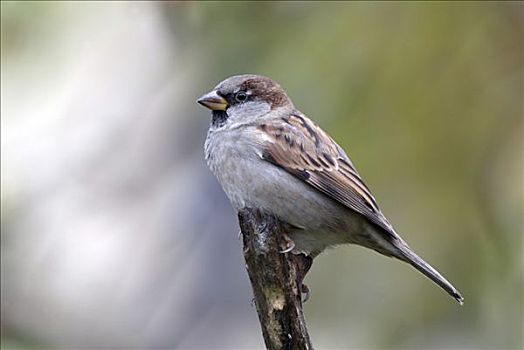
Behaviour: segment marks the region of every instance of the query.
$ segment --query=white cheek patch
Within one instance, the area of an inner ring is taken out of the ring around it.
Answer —
[[[227,113],[233,123],[244,123],[252,121],[270,112],[270,107],[268,103],[264,102],[256,102],[252,101],[235,105],[228,108]]]

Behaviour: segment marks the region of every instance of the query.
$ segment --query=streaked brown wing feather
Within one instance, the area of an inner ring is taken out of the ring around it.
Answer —
[[[342,149],[319,127],[306,117],[297,113],[276,121],[263,124],[258,127],[268,136],[270,141],[263,144],[264,150],[262,158],[282,168],[326,195],[352,210],[364,215],[367,219],[394,235],[394,230],[382,214],[373,196]]]

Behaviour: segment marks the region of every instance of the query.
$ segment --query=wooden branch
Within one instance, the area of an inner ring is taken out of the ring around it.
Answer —
[[[243,239],[244,253],[247,271],[251,282],[254,294],[254,299],[261,326],[266,348],[271,350],[290,349],[313,349],[306,327],[302,306],[302,281],[313,260],[303,255],[297,255],[289,253],[281,253],[289,243],[286,239],[286,227],[273,216],[265,214],[259,210],[250,208],[243,208],[238,214]]]

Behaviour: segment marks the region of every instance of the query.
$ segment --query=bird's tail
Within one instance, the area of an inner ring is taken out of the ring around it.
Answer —
[[[464,300],[460,293],[456,289],[453,285],[444,278],[441,274],[412,251],[410,247],[405,243],[401,241],[399,244],[395,244],[395,246],[399,251],[396,255],[398,258],[408,263],[429,278],[443,289],[457,301],[462,306]]]

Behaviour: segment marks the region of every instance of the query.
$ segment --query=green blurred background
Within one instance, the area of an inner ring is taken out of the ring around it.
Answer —
[[[523,151],[524,5],[517,2],[1,2],[2,261],[2,349],[69,348],[263,348],[263,344],[238,241],[236,217],[204,163],[202,147],[210,115],[193,101],[228,76],[245,73],[265,74],[281,83],[300,110],[314,119],[346,150],[391,222],[416,251],[447,277],[465,296],[465,305],[461,307],[411,267],[355,246],[339,247],[318,257],[306,281],[313,294],[304,308],[311,336],[317,349],[521,349],[523,345]]]

